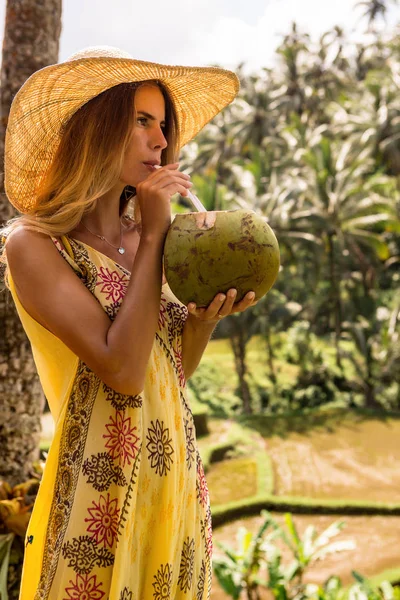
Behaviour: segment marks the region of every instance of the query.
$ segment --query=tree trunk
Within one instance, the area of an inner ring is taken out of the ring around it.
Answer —
[[[269,306],[267,301],[265,308],[265,313],[267,317],[267,323],[264,335],[268,352],[267,357],[267,361],[269,369],[269,375],[272,382],[275,387],[277,380],[274,363],[275,356],[274,355],[273,346],[271,337],[270,316]]]
[[[33,462],[38,456],[40,425],[40,417],[43,409],[44,397],[36,372],[29,343],[21,325],[8,290],[1,285],[0,304],[0,452],[0,476],[14,484],[28,478]],[[2,96],[1,103],[0,160],[3,165],[5,133],[11,102],[17,91],[29,76],[38,69],[58,61],[62,0],[8,0],[6,8],[5,27],[3,46],[1,81]],[[3,174],[0,174],[0,223],[4,222],[17,214],[5,196]]]
[[[243,405],[243,411],[246,415],[252,413],[250,390],[246,378],[247,373],[246,356],[246,342],[243,333],[239,327],[236,333],[229,338],[234,355],[236,371],[238,376],[240,393]]]
[[[334,314],[335,337],[336,363],[337,367],[342,370],[342,365],[341,361],[339,344],[341,335],[342,319],[342,314],[339,284],[336,275],[336,270],[337,266],[335,263],[334,245],[333,234],[329,233],[328,236],[328,244],[329,264],[330,276],[331,296],[332,306]]]
[[[367,353],[365,358],[366,362],[366,379],[364,383],[365,385],[365,406],[370,409],[378,409],[382,407],[379,404],[376,399],[375,392],[375,387],[373,373],[373,361],[372,352],[370,347],[368,344],[367,349]]]

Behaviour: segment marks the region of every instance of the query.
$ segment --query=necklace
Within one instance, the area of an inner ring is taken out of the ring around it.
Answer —
[[[108,241],[105,237],[97,234],[93,232],[83,223],[81,224],[93,235],[104,241],[109,244],[109,245],[115,249],[117,249],[120,254],[124,254],[125,253],[125,249],[122,245],[123,234],[123,230],[122,223],[120,225],[121,229],[120,230],[120,244],[119,246],[115,246]]]

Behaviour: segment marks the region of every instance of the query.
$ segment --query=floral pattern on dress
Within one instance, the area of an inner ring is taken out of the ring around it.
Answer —
[[[170,595],[171,591],[172,577],[172,566],[169,564],[161,565],[161,566],[154,578],[153,586],[154,590],[153,596],[154,600],[171,600]]]
[[[206,566],[204,560],[202,560],[201,565],[201,567],[199,577],[197,584],[197,587],[196,600],[203,600],[206,576]]]
[[[128,519],[129,511],[132,501],[133,489],[136,484],[141,457],[142,444],[140,445],[131,471],[130,480],[126,492],[120,515],[118,526],[117,535],[118,536],[117,545]]]
[[[212,533],[212,521],[211,510],[208,506],[204,521],[201,521],[201,531],[203,539],[205,543],[205,547],[207,554],[209,560],[211,560],[213,548]]]
[[[107,434],[103,434],[103,438],[107,439],[105,446],[108,450],[111,457],[124,467],[126,464],[131,465],[137,454],[139,438],[135,433],[137,427],[131,425],[131,417],[124,418],[124,413],[116,410],[115,418],[112,416],[109,417],[110,423],[106,424]]]
[[[182,348],[175,347],[173,346],[172,348],[175,359],[175,363],[178,377],[180,386],[184,388],[186,384],[186,380],[182,362]]]
[[[116,600],[139,600],[138,590],[153,589],[152,597],[158,600],[186,597],[201,600],[210,597],[212,539],[208,492],[200,457],[196,453],[195,429],[192,414],[185,397],[182,363],[182,335],[188,309],[176,301],[169,301],[172,295],[166,290],[161,296],[158,329],[155,336],[156,352],[152,356],[156,377],[147,381],[146,396],[119,394],[106,385],[83,363],[79,362],[65,414],[65,419],[60,425],[62,434],[45,547],[35,600],[47,600],[55,595],[63,600],[110,600],[111,587]],[[103,255],[99,258],[95,250],[71,240],[74,256],[70,264],[112,321],[119,311],[130,273]],[[198,497],[193,518],[185,520],[185,514],[176,515],[171,500],[171,509],[163,504],[164,491],[170,491],[170,481],[177,501],[184,503],[187,491],[191,498]],[[119,586],[115,586],[113,565],[129,556],[132,569],[118,571]],[[168,526],[170,546],[164,544],[165,522]],[[181,550],[180,563],[176,563],[176,549]],[[141,462],[141,452],[146,444],[147,453]],[[164,393],[166,401],[161,407],[158,403]],[[174,410],[164,413],[169,403]],[[140,569],[144,560],[148,569]],[[175,457],[179,447],[179,461]]]
[[[165,328],[164,327],[168,320],[167,315],[167,300],[164,294],[165,293],[161,293],[160,304],[160,308],[158,321],[158,325],[159,329]]]
[[[82,473],[87,478],[86,482],[92,485],[96,490],[100,492],[108,490],[112,483],[121,486],[128,485],[124,474],[121,468],[114,465],[112,457],[106,452],[102,452],[92,456],[84,461],[82,467]]]
[[[108,492],[107,497],[101,495],[98,503],[92,501],[92,506],[87,509],[90,515],[90,518],[86,517],[83,521],[90,523],[87,529],[88,533],[93,533],[92,537],[98,545],[102,544],[106,547],[112,548],[117,534],[119,511],[117,498],[110,500],[110,495]]]
[[[186,461],[188,469],[190,470],[195,459],[196,449],[195,445],[194,426],[193,421],[188,419],[184,419],[184,424],[186,443]]]
[[[119,311],[122,302],[116,301],[104,307],[107,314],[111,321],[114,321]]]
[[[180,390],[180,398],[183,406],[188,415],[189,416],[190,416],[191,421],[194,422],[193,415],[192,411],[189,405],[186,400],[185,395]]]
[[[188,536],[184,543],[181,556],[180,568],[179,573],[178,584],[181,590],[186,594],[191,587],[193,577],[194,567],[195,545],[194,538],[190,539]]]
[[[98,272],[98,279],[97,286],[101,286],[101,291],[105,296],[106,301],[112,299],[112,303],[121,301],[124,297],[126,293],[129,281],[129,278],[123,273],[118,272],[118,270],[111,270],[108,268],[101,266]]]
[[[161,476],[167,475],[167,471],[169,471],[173,462],[172,456],[174,452],[174,450],[171,444],[172,439],[169,436],[169,428],[164,428],[164,422],[157,419],[155,422],[151,420],[151,426],[148,430],[147,438],[148,442],[146,446],[149,454],[148,458],[150,459],[151,467],[155,469],[155,472]]]
[[[95,540],[87,535],[74,538],[69,542],[67,542],[63,545],[62,552],[63,557],[68,561],[68,566],[72,568],[77,574],[89,574],[95,566],[104,567],[114,564],[114,555],[105,548],[98,548]]]
[[[122,394],[114,390],[110,387],[103,383],[103,390],[105,394],[105,399],[110,402],[115,409],[123,411],[127,408],[140,408],[142,405],[142,397],[139,395],[128,395]]]
[[[200,504],[204,507],[208,505],[209,501],[209,493],[204,471],[203,465],[201,460],[199,452],[197,450],[197,474],[196,487],[197,497]]]
[[[175,341],[182,336],[184,326],[189,314],[186,306],[179,304],[175,302],[168,302],[167,307],[167,312],[169,317],[168,328],[168,339],[169,343],[173,346]]]
[[[103,585],[102,582],[97,582],[97,576],[81,575],[78,574],[75,581],[70,580],[70,587],[66,587],[65,591],[68,595],[68,597],[64,597],[63,600],[100,600],[105,596],[105,592],[100,589]]]

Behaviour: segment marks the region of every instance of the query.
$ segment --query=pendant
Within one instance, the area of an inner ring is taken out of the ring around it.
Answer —
[[[118,252],[121,254],[124,254],[125,253],[125,249],[123,247],[119,247],[121,248],[118,248]]]

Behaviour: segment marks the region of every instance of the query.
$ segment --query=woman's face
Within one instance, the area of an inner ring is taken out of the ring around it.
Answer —
[[[161,91],[157,86],[143,85],[136,90],[135,97],[135,121],[131,137],[127,149],[120,178],[124,185],[130,185],[134,187],[146,178],[154,169],[154,164],[160,165],[162,150],[168,145],[164,136],[165,120],[165,102]]]

